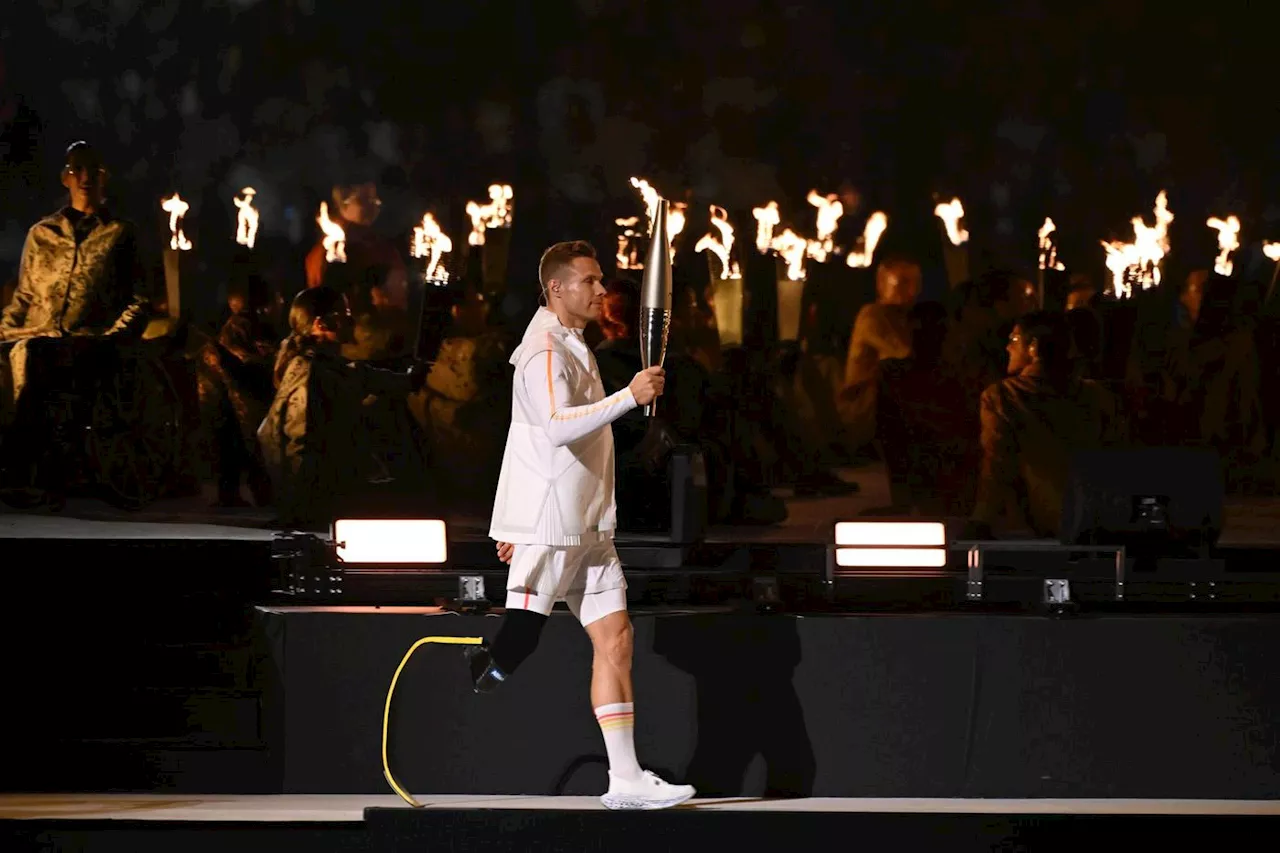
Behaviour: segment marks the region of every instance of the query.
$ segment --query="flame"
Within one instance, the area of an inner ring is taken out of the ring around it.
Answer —
[[[441,262],[442,255],[453,250],[452,240],[446,235],[430,213],[425,213],[420,226],[415,226],[413,230],[412,256],[416,258],[428,257],[424,275],[425,280],[440,282],[448,281],[448,272]]]
[[[670,240],[674,240],[684,229],[686,222],[686,212],[688,205],[682,202],[674,202],[670,204],[668,212],[668,234]]]
[[[1057,247],[1053,239],[1048,236],[1056,230],[1056,226],[1051,218],[1046,217],[1044,223],[1038,232],[1039,246],[1039,270],[1051,269],[1059,271],[1065,270],[1065,266],[1057,257]]]
[[[1225,221],[1214,217],[1207,220],[1207,226],[1218,231],[1218,243],[1219,253],[1215,261],[1214,272],[1224,276],[1231,276],[1233,269],[1233,263],[1230,258],[1232,252],[1240,248],[1239,238],[1240,220],[1234,215],[1229,215]]]
[[[757,229],[756,246],[758,251],[763,254],[768,252],[772,246],[773,238],[773,230],[780,222],[780,217],[777,201],[769,201],[765,207],[753,208],[753,215],[758,224]]]
[[[615,218],[615,223],[620,229],[617,239],[618,245],[616,254],[617,268],[621,270],[636,270],[643,269],[643,263],[639,256],[639,249],[634,240],[639,236],[635,228],[639,221],[638,217]]]
[[[672,244],[675,238],[683,231],[686,221],[686,212],[688,205],[682,202],[669,202],[667,220],[667,234],[669,253],[674,262],[675,250]],[[631,183],[640,193],[646,206],[646,214],[648,222],[648,233],[652,236],[653,224],[658,204],[663,197],[643,178],[631,177]]]
[[[859,242],[863,249],[851,251],[847,257],[847,266],[855,268],[865,268],[870,267],[879,241],[889,225],[886,213],[876,211],[868,219]]]
[[[472,230],[468,238],[468,243],[473,246],[480,246],[485,244],[484,232],[489,229],[510,227],[512,223],[512,213],[513,191],[511,186],[494,184],[488,187],[489,202],[484,204],[473,201],[467,203],[466,211],[472,222]]]
[[[347,259],[345,251],[345,233],[342,227],[329,218],[327,203],[321,202],[317,221],[323,233],[322,243],[326,253],[326,262],[331,263],[337,262],[345,263]]]
[[[173,197],[162,200],[162,209],[170,214],[170,225],[171,235],[170,248],[174,250],[191,250],[193,245],[184,234],[182,226],[182,220],[189,208],[189,204],[181,199],[176,192]]]
[[[807,251],[810,257],[819,262],[825,261],[828,255],[835,251],[834,236],[837,229],[839,220],[843,214],[843,206],[834,193],[823,197],[815,190],[811,190],[807,198],[808,202],[817,208],[817,220],[816,224],[817,238],[808,242]]]
[[[937,204],[933,213],[943,221],[948,238],[952,245],[958,246],[968,241],[969,237],[967,230],[960,229],[959,222],[965,214],[961,201],[957,198],[953,198],[950,202]]]
[[[719,237],[710,232],[703,236],[695,246],[695,252],[710,251],[718,257],[721,263],[721,279],[741,278],[739,265],[731,260],[731,252],[734,241],[734,230],[730,224],[726,210],[711,204],[710,209],[711,216],[710,223],[719,233]]]
[[[235,197],[233,201],[238,210],[237,219],[236,242],[251,249],[254,247],[259,221],[259,211],[251,204],[256,191],[253,187],[245,187],[241,192],[243,198]]]
[[[1268,259],[1276,262],[1280,262],[1280,242],[1273,243],[1264,241],[1263,246],[1263,250],[1264,254]]]
[[[789,280],[795,281],[805,280],[805,268],[804,264],[808,242],[787,228],[782,233],[771,240],[770,247],[781,255],[787,265],[787,276]]]
[[[1118,298],[1125,298],[1132,295],[1133,283],[1138,282],[1144,291],[1159,285],[1161,280],[1160,263],[1169,250],[1167,230],[1174,217],[1167,209],[1167,193],[1162,190],[1157,197],[1154,212],[1156,220],[1155,226],[1147,226],[1140,216],[1131,220],[1135,235],[1134,243],[1125,243],[1102,241],[1102,245],[1107,252],[1106,266],[1113,273],[1112,292]]]

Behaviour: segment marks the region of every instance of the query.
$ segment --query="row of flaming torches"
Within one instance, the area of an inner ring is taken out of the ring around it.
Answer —
[[[762,254],[774,251],[785,261],[787,279],[794,281],[804,280],[806,259],[825,262],[829,256],[843,253],[833,239],[844,208],[836,195],[823,195],[812,189],[806,200],[817,209],[815,237],[806,239],[788,228],[775,234],[781,219],[776,201],[752,210],[757,223],[756,248]],[[1160,263],[1169,251],[1168,226],[1174,217],[1167,208],[1167,195],[1163,190],[1156,199],[1154,227],[1139,217],[1133,218],[1134,242],[1100,241],[1106,252],[1106,266],[1112,275],[1111,292],[1118,298],[1131,297],[1135,283],[1145,290],[1159,285],[1161,277]],[[730,259],[735,233],[723,208],[710,205],[710,231],[695,246],[695,252],[709,251],[719,259],[722,279],[738,278],[741,274],[738,264]],[[1217,274],[1231,276],[1234,266],[1231,256],[1239,247],[1240,220],[1234,214],[1223,219],[1212,217],[1205,224],[1218,232],[1218,252],[1213,269]],[[877,244],[888,227],[888,216],[878,210],[869,216],[855,248],[846,254],[846,265],[856,268],[870,267]],[[960,225],[966,213],[959,198],[937,204],[933,213],[939,218],[949,246],[960,247],[969,240],[969,232]],[[617,262],[620,269],[638,269],[637,217],[619,218]],[[1057,225],[1047,216],[1038,232],[1039,270],[1065,271],[1053,234]],[[669,236],[673,238],[684,229],[686,205],[673,202],[669,223]],[[658,194],[642,179],[632,178],[632,184],[641,192],[649,211],[650,222]],[[1264,252],[1267,258],[1280,264],[1280,243],[1263,242]]]
[[[494,185],[489,187],[489,202],[469,201],[465,209],[473,224],[467,242],[472,246],[484,246],[486,230],[510,227],[512,222],[513,190],[509,185]],[[426,258],[424,276],[429,281],[442,282],[448,281],[448,272],[442,257],[453,250],[453,243],[430,213],[425,213],[421,224],[414,227],[410,250],[414,258]],[[259,210],[252,204],[257,190],[246,186],[233,200],[237,213],[235,242],[250,249],[255,245],[259,222]],[[345,263],[347,259],[345,250],[346,236],[343,226],[330,217],[328,204],[321,201],[316,221],[322,232],[322,243],[328,263]],[[187,252],[194,246],[183,230],[183,221],[190,205],[176,194],[161,201],[162,210],[169,214],[170,250]]]
[[[788,280],[803,281],[807,258],[821,263],[844,251],[833,240],[844,208],[836,195],[822,195],[813,189],[806,199],[816,210],[815,238],[803,238],[789,228],[775,233],[782,220],[775,200],[752,210],[757,226],[755,246],[762,255],[774,251],[785,261]],[[1133,217],[1134,240],[1130,243],[1101,241],[1112,278],[1111,292],[1120,299],[1132,295],[1135,284],[1144,290],[1160,285],[1162,260],[1169,251],[1168,226],[1174,218],[1167,205],[1167,195],[1163,190],[1157,197],[1154,210],[1155,224],[1150,226],[1140,217]],[[513,195],[510,185],[490,185],[488,202],[469,201],[465,209],[473,225],[467,241],[472,246],[484,246],[486,230],[511,227]],[[425,260],[425,279],[445,282],[449,276],[442,257],[453,250],[453,242],[429,212],[413,230],[411,255]],[[722,279],[741,278],[740,266],[732,258],[734,231],[724,208],[710,205],[710,231],[695,244],[695,252],[709,252],[719,259]],[[888,215],[878,210],[869,216],[855,248],[846,253],[847,267],[869,268],[877,246],[888,225]],[[1207,219],[1207,226],[1217,231],[1219,252],[1214,265],[1215,273],[1230,276],[1234,266],[1231,256],[1239,247],[1240,220],[1233,216]],[[236,243],[253,249],[260,215],[252,203],[257,190],[247,186],[233,200],[237,210]],[[616,260],[619,269],[639,270],[638,217],[617,218],[619,230]],[[329,216],[328,205],[322,201],[317,218],[328,263],[346,262],[344,229]],[[970,234],[961,225],[965,211],[959,198],[935,206],[949,244],[956,248],[967,242]],[[189,205],[176,194],[160,204],[170,216],[171,250],[185,251],[194,248],[181,227]],[[1064,270],[1054,238],[1055,222],[1047,217],[1039,231],[1039,270]],[[645,179],[630,179],[644,201],[650,231],[660,195]],[[684,231],[688,205],[670,202],[667,225],[669,241]],[[1280,243],[1263,242],[1264,256],[1280,265]]]

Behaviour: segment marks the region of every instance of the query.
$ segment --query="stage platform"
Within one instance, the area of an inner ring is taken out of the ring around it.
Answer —
[[[679,808],[661,812],[610,813],[593,797],[433,797],[418,811],[393,796],[196,796],[90,795],[0,795],[0,841],[6,851],[166,851],[265,850],[350,851],[448,850],[459,851],[663,851],[717,849],[766,850],[822,845],[876,850],[947,851],[1126,849],[1222,849],[1274,834],[1280,803],[1271,801],[1154,800],[797,799],[793,800],[697,799]]]
[[[642,761],[661,774],[689,782],[709,796],[1270,799],[1280,797],[1280,658],[1280,615],[1184,614],[1063,619],[1028,615],[960,614],[800,616],[708,609],[635,613],[637,746]],[[390,747],[392,769],[407,789],[423,794],[587,795],[605,787],[603,748],[587,701],[590,645],[571,615],[555,613],[537,651],[514,677],[491,695],[472,694],[463,654],[454,646],[424,646],[404,669],[393,708]],[[283,793],[379,793],[387,790],[378,753],[382,710],[391,675],[414,640],[433,635],[493,637],[497,619],[410,608],[264,609],[258,613],[275,680],[264,696],[264,724]]]

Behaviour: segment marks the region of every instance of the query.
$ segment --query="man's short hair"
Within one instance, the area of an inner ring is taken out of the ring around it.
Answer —
[[[1061,367],[1069,362],[1071,346],[1071,331],[1070,326],[1063,312],[1043,310],[1031,312],[1021,317],[1017,323],[1028,346],[1034,341],[1037,347],[1037,357],[1049,367]]]
[[[103,162],[101,155],[95,147],[85,140],[78,140],[69,145],[64,154],[64,169],[80,166],[103,167]]]
[[[556,277],[564,267],[570,265],[577,258],[597,259],[596,250],[588,241],[579,240],[557,243],[548,248],[542,256],[539,266],[539,280],[544,293],[549,286],[549,282]]]

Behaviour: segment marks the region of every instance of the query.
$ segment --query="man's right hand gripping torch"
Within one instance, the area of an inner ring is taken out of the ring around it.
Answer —
[[[665,358],[672,310],[672,269],[668,231],[668,200],[659,198],[655,211],[649,248],[644,271],[640,307],[639,339],[643,368],[662,366]],[[652,419],[656,413],[656,399],[644,407],[644,414]]]

